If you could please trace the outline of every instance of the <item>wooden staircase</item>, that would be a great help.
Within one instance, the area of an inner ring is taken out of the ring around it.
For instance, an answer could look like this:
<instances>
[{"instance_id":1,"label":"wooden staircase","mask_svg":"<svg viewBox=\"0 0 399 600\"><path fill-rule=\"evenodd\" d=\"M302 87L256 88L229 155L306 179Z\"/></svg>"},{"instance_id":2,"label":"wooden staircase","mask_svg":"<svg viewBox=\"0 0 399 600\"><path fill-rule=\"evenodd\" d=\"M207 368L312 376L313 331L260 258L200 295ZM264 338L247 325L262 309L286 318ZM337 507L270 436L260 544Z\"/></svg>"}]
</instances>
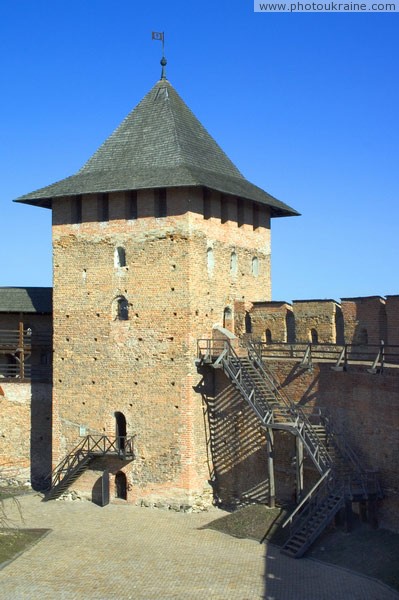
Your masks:
<instances>
[{"instance_id":1,"label":"wooden staircase","mask_svg":"<svg viewBox=\"0 0 399 600\"><path fill-rule=\"evenodd\" d=\"M44 501L58 498L87 468L93 459L107 455L116 456L123 460L134 460L133 437L122 437L110 438L106 436L99 435L99 436L88 435L82 439L80 443L69 453L65 457L55 468L49 477L51 477L51 484L45 495Z\"/></svg>"},{"instance_id":2,"label":"wooden staircase","mask_svg":"<svg viewBox=\"0 0 399 600\"><path fill-rule=\"evenodd\" d=\"M339 435L335 434L331 426L331 420L320 415L316 423L312 423L300 406L296 405L282 393L277 382L262 360L261 355L251 342L237 353L228 341L200 340L198 344L199 352L199 364L207 364L215 368L221 368L256 414L264 428L285 430L300 438L307 453L320 475L319 479L282 526L291 525L290 535L282 550L286 554L299 559L329 524L347 500L364 499L381 497L376 474L367 473L362 467L355 454Z\"/></svg>"},{"instance_id":3,"label":"wooden staircase","mask_svg":"<svg viewBox=\"0 0 399 600\"><path fill-rule=\"evenodd\" d=\"M319 487L318 492L313 498L304 504L303 509L298 515L291 529L289 538L284 545L281 552L287 555L296 558L301 558L305 553L333 519L340 509L344 507L345 503L345 497L343 487L338 484L331 478L327 478L322 486Z\"/></svg>"}]
</instances>

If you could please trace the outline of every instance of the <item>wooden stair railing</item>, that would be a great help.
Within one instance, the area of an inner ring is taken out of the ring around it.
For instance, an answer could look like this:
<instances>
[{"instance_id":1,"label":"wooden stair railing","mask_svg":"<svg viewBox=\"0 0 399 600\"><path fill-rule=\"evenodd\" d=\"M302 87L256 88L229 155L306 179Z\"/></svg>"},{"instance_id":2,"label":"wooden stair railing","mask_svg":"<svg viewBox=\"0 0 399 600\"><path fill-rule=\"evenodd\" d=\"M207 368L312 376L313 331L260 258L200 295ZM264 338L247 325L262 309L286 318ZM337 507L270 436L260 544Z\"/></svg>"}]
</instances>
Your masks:
<instances>
[{"instance_id":1,"label":"wooden stair railing","mask_svg":"<svg viewBox=\"0 0 399 600\"><path fill-rule=\"evenodd\" d=\"M227 340L198 340L198 352L199 364L209 364L216 368L222 368L243 397L252 408L265 428L288 430L302 440L304 447L320 474L319 480L284 524L291 524L290 536L283 548L285 553L298 558L303 555L310 546L328 525L347 500L382 497L376 474L365 471L353 450L345 443L342 437L335 434L330 423L320 421L313 425L303 409L292 402L279 388L279 384L265 365L255 345L250 340L245 347L245 356L239 356Z\"/></svg>"},{"instance_id":2,"label":"wooden stair railing","mask_svg":"<svg viewBox=\"0 0 399 600\"><path fill-rule=\"evenodd\" d=\"M283 546L281 552L295 558L300 558L310 547L331 522L340 509L344 507L345 503L345 497L343 485L336 481L330 472L327 472L325 477L322 477L307 496L303 500L294 512L285 522L281 527L285 527L290 522L291 526L290 536Z\"/></svg>"},{"instance_id":3,"label":"wooden stair railing","mask_svg":"<svg viewBox=\"0 0 399 600\"><path fill-rule=\"evenodd\" d=\"M213 340L207 340L204 352L199 341L199 358L201 362L211 364L215 368L221 368L239 391L258 417L265 428L286 430L300 437L310 457L321 475L330 467L332 462L327 450L320 440L304 413L285 397L281 393L265 369L260 358L256 355L254 349L249 346L247 356L241 357L237 354L228 341L209 343Z\"/></svg>"},{"instance_id":4,"label":"wooden stair railing","mask_svg":"<svg viewBox=\"0 0 399 600\"><path fill-rule=\"evenodd\" d=\"M74 447L54 469L49 477L51 484L45 496L45 501L59 497L69 486L88 466L91 461L95 458L107 455L117 456L123 460L132 460L134 457L133 437L122 436L114 438L102 435L88 435L82 439L80 443Z\"/></svg>"}]
</instances>

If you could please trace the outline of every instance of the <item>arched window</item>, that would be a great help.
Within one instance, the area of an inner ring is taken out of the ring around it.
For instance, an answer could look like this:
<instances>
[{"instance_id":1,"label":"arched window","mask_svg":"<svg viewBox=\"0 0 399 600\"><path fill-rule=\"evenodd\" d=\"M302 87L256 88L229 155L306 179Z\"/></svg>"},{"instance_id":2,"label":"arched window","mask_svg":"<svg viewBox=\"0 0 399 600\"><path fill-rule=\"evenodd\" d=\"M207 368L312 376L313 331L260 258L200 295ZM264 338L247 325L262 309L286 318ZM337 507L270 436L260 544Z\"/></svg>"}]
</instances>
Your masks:
<instances>
[{"instance_id":1,"label":"arched window","mask_svg":"<svg viewBox=\"0 0 399 600\"><path fill-rule=\"evenodd\" d=\"M295 319L292 311L291 310L287 310L285 319L286 325L286 341L289 343L295 343L296 336L295 329Z\"/></svg>"},{"instance_id":2,"label":"arched window","mask_svg":"<svg viewBox=\"0 0 399 600\"><path fill-rule=\"evenodd\" d=\"M115 416L116 434L118 450L123 451L125 448L125 442L127 433L127 429L126 418L124 414L118 411L114 413Z\"/></svg>"},{"instance_id":3,"label":"arched window","mask_svg":"<svg viewBox=\"0 0 399 600\"><path fill-rule=\"evenodd\" d=\"M272 342L272 333L270 329L266 329L265 335L265 339L267 344L271 344Z\"/></svg>"},{"instance_id":4,"label":"arched window","mask_svg":"<svg viewBox=\"0 0 399 600\"><path fill-rule=\"evenodd\" d=\"M310 340L312 344L318 344L318 333L316 329L312 328L310 332Z\"/></svg>"},{"instance_id":5,"label":"arched window","mask_svg":"<svg viewBox=\"0 0 399 600\"><path fill-rule=\"evenodd\" d=\"M249 334L252 333L252 322L250 313L247 310L245 313L245 333Z\"/></svg>"},{"instance_id":6,"label":"arched window","mask_svg":"<svg viewBox=\"0 0 399 600\"><path fill-rule=\"evenodd\" d=\"M123 296L118 296L114 301L112 307L112 315L114 320L129 320L129 304L127 299Z\"/></svg>"},{"instance_id":7,"label":"arched window","mask_svg":"<svg viewBox=\"0 0 399 600\"><path fill-rule=\"evenodd\" d=\"M237 274L237 270L238 264L236 251L235 253L234 249L231 253L230 260L230 272L233 276Z\"/></svg>"},{"instance_id":8,"label":"arched window","mask_svg":"<svg viewBox=\"0 0 399 600\"><path fill-rule=\"evenodd\" d=\"M126 265L126 253L124 248L120 246L115 248L114 255L114 264L115 268L120 267L125 267Z\"/></svg>"},{"instance_id":9,"label":"arched window","mask_svg":"<svg viewBox=\"0 0 399 600\"><path fill-rule=\"evenodd\" d=\"M212 275L214 268L214 257L213 248L209 247L207 249L207 265L208 275Z\"/></svg>"},{"instance_id":10,"label":"arched window","mask_svg":"<svg viewBox=\"0 0 399 600\"><path fill-rule=\"evenodd\" d=\"M231 330L232 328L232 311L230 307L225 307L223 315L223 327L226 329Z\"/></svg>"},{"instance_id":11,"label":"arched window","mask_svg":"<svg viewBox=\"0 0 399 600\"><path fill-rule=\"evenodd\" d=\"M255 277L257 277L259 273L259 263L258 256L257 258L256 256L252 258L252 275Z\"/></svg>"}]
</instances>

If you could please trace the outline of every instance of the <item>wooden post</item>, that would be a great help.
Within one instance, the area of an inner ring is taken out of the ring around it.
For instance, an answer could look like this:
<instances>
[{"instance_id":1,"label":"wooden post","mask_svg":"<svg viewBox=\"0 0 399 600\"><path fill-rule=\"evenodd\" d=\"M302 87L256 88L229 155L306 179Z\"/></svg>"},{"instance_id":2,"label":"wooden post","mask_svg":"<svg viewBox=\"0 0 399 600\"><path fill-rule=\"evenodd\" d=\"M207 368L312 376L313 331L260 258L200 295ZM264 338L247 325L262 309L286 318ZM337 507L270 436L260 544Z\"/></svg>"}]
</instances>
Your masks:
<instances>
[{"instance_id":1,"label":"wooden post","mask_svg":"<svg viewBox=\"0 0 399 600\"><path fill-rule=\"evenodd\" d=\"M302 439L298 436L296 436L296 501L298 505L302 498L302 494L304 485L303 468L303 444Z\"/></svg>"},{"instance_id":2,"label":"wooden post","mask_svg":"<svg viewBox=\"0 0 399 600\"><path fill-rule=\"evenodd\" d=\"M22 317L20 317L19 326L19 378L24 379L25 372L24 363L25 356L24 345L24 323L23 325Z\"/></svg>"},{"instance_id":3,"label":"wooden post","mask_svg":"<svg viewBox=\"0 0 399 600\"><path fill-rule=\"evenodd\" d=\"M268 464L269 486L269 507L274 509L275 505L275 489L274 466L274 440L273 431L269 428L266 433L267 447Z\"/></svg>"}]
</instances>

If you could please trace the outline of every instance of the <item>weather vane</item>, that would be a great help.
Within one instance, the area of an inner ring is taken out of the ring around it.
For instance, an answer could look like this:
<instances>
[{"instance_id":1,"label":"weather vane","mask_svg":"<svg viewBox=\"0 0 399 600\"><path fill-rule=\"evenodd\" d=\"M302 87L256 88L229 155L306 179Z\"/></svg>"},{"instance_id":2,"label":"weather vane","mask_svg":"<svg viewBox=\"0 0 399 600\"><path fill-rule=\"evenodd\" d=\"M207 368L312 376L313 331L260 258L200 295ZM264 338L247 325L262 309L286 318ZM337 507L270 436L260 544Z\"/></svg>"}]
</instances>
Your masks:
<instances>
[{"instance_id":1,"label":"weather vane","mask_svg":"<svg viewBox=\"0 0 399 600\"><path fill-rule=\"evenodd\" d=\"M160 62L161 66L162 66L161 79L166 79L166 72L165 68L167 63L166 59L164 55L164 32L152 32L152 40L162 41L162 58Z\"/></svg>"}]
</instances>

